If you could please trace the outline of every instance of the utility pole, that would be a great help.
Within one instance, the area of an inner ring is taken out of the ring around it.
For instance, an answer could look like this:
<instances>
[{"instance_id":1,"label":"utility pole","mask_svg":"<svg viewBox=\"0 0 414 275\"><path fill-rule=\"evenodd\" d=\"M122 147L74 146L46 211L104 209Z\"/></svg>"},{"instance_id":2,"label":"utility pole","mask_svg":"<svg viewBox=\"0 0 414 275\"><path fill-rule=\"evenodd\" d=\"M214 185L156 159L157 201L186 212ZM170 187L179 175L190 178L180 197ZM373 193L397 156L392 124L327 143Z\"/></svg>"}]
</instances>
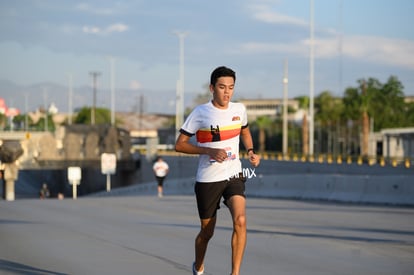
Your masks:
<instances>
[{"instance_id":1,"label":"utility pole","mask_svg":"<svg viewBox=\"0 0 414 275\"><path fill-rule=\"evenodd\" d=\"M368 153L369 153L368 149L369 145L369 140L370 130L369 123L368 106L367 89L365 80L363 80L362 85L362 115L362 139L361 154L364 158L368 158Z\"/></svg>"},{"instance_id":2,"label":"utility pole","mask_svg":"<svg viewBox=\"0 0 414 275\"><path fill-rule=\"evenodd\" d=\"M69 82L68 100L68 124L71 125L72 123L72 113L73 105L72 107L73 99L72 81L73 82L72 74L68 74Z\"/></svg>"},{"instance_id":3,"label":"utility pole","mask_svg":"<svg viewBox=\"0 0 414 275\"><path fill-rule=\"evenodd\" d=\"M174 33L178 36L180 44L180 57L179 76L179 80L177 81L176 94L176 138L178 137L180 128L182 125L184 121L184 39L187 35L187 32L181 32L175 31Z\"/></svg>"},{"instance_id":4,"label":"utility pole","mask_svg":"<svg viewBox=\"0 0 414 275\"><path fill-rule=\"evenodd\" d=\"M92 76L93 80L93 105L91 109L91 125L95 125L95 120L96 102L97 84L97 77L102 73L94 71L89 73Z\"/></svg>"},{"instance_id":5,"label":"utility pole","mask_svg":"<svg viewBox=\"0 0 414 275\"><path fill-rule=\"evenodd\" d=\"M111 56L109 57L110 65L110 77L111 95L111 125L114 126L115 124L115 58Z\"/></svg>"},{"instance_id":6,"label":"utility pole","mask_svg":"<svg viewBox=\"0 0 414 275\"><path fill-rule=\"evenodd\" d=\"M48 130L48 115L47 98L47 90L45 87L43 93L44 101L44 105L45 121L45 126L44 131L47 132Z\"/></svg>"},{"instance_id":7,"label":"utility pole","mask_svg":"<svg viewBox=\"0 0 414 275\"><path fill-rule=\"evenodd\" d=\"M288 152L288 60L286 59L284 63L284 72L283 83L284 89L283 108L283 156L286 157Z\"/></svg>"},{"instance_id":8,"label":"utility pole","mask_svg":"<svg viewBox=\"0 0 414 275\"><path fill-rule=\"evenodd\" d=\"M25 130L27 133L28 129L28 96L29 96L26 92L25 95Z\"/></svg>"},{"instance_id":9,"label":"utility pole","mask_svg":"<svg viewBox=\"0 0 414 275\"><path fill-rule=\"evenodd\" d=\"M144 97L141 93L140 97L139 104L139 130L140 130L142 134L143 132L143 121L144 105Z\"/></svg>"},{"instance_id":10,"label":"utility pole","mask_svg":"<svg viewBox=\"0 0 414 275\"><path fill-rule=\"evenodd\" d=\"M312 158L314 154L314 1L310 0L310 93L309 110L310 114L309 121L309 154Z\"/></svg>"}]
</instances>

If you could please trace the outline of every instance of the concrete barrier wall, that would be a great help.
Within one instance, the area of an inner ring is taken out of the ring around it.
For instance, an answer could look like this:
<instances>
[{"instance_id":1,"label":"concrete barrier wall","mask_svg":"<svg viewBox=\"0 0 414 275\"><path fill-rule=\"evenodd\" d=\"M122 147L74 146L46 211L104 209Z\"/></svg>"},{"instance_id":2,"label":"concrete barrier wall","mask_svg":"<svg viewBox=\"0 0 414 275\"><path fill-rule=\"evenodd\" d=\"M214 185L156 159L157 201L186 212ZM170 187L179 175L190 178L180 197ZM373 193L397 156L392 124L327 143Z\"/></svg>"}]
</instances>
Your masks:
<instances>
[{"instance_id":1,"label":"concrete barrier wall","mask_svg":"<svg viewBox=\"0 0 414 275\"><path fill-rule=\"evenodd\" d=\"M360 203L377 203L403 205L414 205L414 169L373 166L343 165L308 163L298 163L268 160L262 160L260 166L254 170L254 176L247 181L247 196L338 201ZM65 192L65 196L71 196L72 192L71 186L67 183L66 171L21 171L15 186L17 198L38 197L41 184L47 182L52 193ZM170 171L165 182L165 194L193 194L193 188L198 161L197 157L166 157L166 161L170 164ZM130 192L134 195L138 192L144 194L157 194L155 178L152 169L153 162L143 159L139 170L125 180L126 177L120 177L122 185L112 180L112 188L111 193L117 192L121 195ZM94 173L88 173L82 176L84 182L79 187L78 196L88 195L93 192L106 193L99 190L105 190L105 176L98 170ZM243 167L250 167L248 160L242 159ZM1 194L4 187L0 186ZM250 168L245 168L250 172Z\"/></svg>"},{"instance_id":2,"label":"concrete barrier wall","mask_svg":"<svg viewBox=\"0 0 414 275\"><path fill-rule=\"evenodd\" d=\"M315 175L289 175L267 176L259 177L249 180L247 186L247 194L252 196L263 197L288 198L301 199L309 199L361 203L372 203L402 205L414 205L414 176L403 176L383 175L379 176L371 175L367 176L361 175Z\"/></svg>"},{"instance_id":3,"label":"concrete barrier wall","mask_svg":"<svg viewBox=\"0 0 414 275\"><path fill-rule=\"evenodd\" d=\"M382 176L344 175L323 175L303 174L301 175L276 175L259 176L248 180L246 186L246 195L254 197L294 199L336 201L340 202L361 203L386 204L395 205L409 205L414 206L414 176ZM175 179L166 180L164 187L164 192L166 196L175 194L186 195L190 195L194 194L194 185L195 179L193 178ZM112 195L117 194L122 195L135 194L152 195L156 196L157 192L157 183L153 181L111 191ZM101 192L96 196L101 196L106 193Z\"/></svg>"},{"instance_id":4,"label":"concrete barrier wall","mask_svg":"<svg viewBox=\"0 0 414 275\"><path fill-rule=\"evenodd\" d=\"M414 205L414 169L373 166L345 165L332 165L313 163L297 163L267 160L262 160L260 166L255 169L255 175L247 181L246 192L247 196L275 198L303 199L360 203L367 203L401 205ZM164 189L165 195L172 194L194 195L195 173L198 161L196 157L164 157L170 166L170 172L165 182ZM141 175L139 179L141 183L126 188L128 192L118 191L127 194L134 194L138 193L143 194L157 195L157 186L152 171L152 163L143 161ZM242 159L243 167L251 167L246 159ZM112 192L118 192L115 188Z\"/></svg>"}]
</instances>

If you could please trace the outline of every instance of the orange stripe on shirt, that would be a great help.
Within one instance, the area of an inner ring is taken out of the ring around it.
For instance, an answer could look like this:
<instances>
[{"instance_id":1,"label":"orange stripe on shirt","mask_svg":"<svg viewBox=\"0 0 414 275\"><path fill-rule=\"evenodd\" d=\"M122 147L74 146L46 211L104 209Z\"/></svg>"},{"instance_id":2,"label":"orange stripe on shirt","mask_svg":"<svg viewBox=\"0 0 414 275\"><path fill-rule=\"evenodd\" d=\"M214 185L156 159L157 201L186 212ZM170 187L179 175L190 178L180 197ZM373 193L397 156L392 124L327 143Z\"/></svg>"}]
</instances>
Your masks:
<instances>
[{"instance_id":1,"label":"orange stripe on shirt","mask_svg":"<svg viewBox=\"0 0 414 275\"><path fill-rule=\"evenodd\" d=\"M240 124L236 124L236 125L227 126L227 127L220 128L220 140L216 141L221 141L230 139L239 135L241 130L241 126ZM198 142L201 143L209 142L213 142L213 136L210 129L203 128L198 131L197 130L196 137Z\"/></svg>"}]
</instances>

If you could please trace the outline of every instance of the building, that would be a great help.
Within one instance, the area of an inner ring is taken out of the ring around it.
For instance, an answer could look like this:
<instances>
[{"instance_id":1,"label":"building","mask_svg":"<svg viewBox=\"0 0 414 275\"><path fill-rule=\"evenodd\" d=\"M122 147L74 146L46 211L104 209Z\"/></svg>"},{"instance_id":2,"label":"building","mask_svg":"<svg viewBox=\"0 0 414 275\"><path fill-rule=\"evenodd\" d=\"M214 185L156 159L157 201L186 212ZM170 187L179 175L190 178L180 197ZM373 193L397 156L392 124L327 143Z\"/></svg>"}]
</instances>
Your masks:
<instances>
[{"instance_id":1,"label":"building","mask_svg":"<svg viewBox=\"0 0 414 275\"><path fill-rule=\"evenodd\" d=\"M281 117L283 112L283 99L242 99L237 101L244 104L247 110L249 120L255 120L261 116L269 116L273 118ZM294 110L294 112L288 114L288 120L297 122L302 121L305 111L299 108L299 101L295 99L288 99L287 101L288 109Z\"/></svg>"},{"instance_id":2,"label":"building","mask_svg":"<svg viewBox=\"0 0 414 275\"><path fill-rule=\"evenodd\" d=\"M389 158L395 158L401 160L407 158L414 159L414 128L395 128L391 129L383 129L380 133L382 137L382 152L384 157Z\"/></svg>"}]
</instances>

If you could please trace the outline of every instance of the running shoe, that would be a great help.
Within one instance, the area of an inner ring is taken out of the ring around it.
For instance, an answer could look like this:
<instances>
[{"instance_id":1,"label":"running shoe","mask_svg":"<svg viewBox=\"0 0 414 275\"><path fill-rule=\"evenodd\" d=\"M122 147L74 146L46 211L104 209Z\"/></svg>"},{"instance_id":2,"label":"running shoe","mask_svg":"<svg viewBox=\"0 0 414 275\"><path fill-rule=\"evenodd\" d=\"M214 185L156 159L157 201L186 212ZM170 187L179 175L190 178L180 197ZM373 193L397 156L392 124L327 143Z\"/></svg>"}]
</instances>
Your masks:
<instances>
[{"instance_id":1,"label":"running shoe","mask_svg":"<svg viewBox=\"0 0 414 275\"><path fill-rule=\"evenodd\" d=\"M204 273L204 269L201 271L197 271L195 267L195 261L192 266L193 275L203 275Z\"/></svg>"}]
</instances>

